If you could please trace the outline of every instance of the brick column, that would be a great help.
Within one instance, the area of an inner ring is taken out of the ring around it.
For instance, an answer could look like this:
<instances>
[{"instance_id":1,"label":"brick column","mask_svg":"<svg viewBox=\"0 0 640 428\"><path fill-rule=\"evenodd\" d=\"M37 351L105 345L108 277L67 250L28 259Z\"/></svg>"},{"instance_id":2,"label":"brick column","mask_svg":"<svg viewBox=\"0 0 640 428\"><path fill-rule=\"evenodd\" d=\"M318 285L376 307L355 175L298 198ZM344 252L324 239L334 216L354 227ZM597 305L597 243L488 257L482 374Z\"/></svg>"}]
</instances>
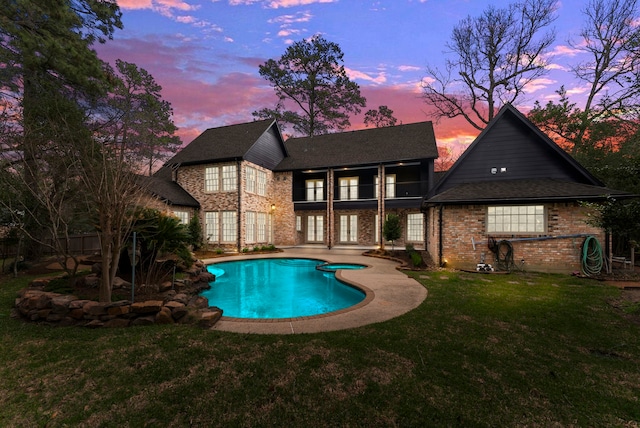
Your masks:
<instances>
[{"instance_id":1,"label":"brick column","mask_svg":"<svg viewBox=\"0 0 640 428\"><path fill-rule=\"evenodd\" d=\"M382 250L384 246L383 226L385 218L385 207L386 187L385 166L381 163L378 168L378 211L378 225L376 226L378 229L378 244Z\"/></svg>"},{"instance_id":2,"label":"brick column","mask_svg":"<svg viewBox=\"0 0 640 428\"><path fill-rule=\"evenodd\" d=\"M334 225L334 209L333 205L334 197L334 172L332 168L327 169L327 189L326 230L326 235L325 240L326 244L329 249L333 247Z\"/></svg>"}]
</instances>

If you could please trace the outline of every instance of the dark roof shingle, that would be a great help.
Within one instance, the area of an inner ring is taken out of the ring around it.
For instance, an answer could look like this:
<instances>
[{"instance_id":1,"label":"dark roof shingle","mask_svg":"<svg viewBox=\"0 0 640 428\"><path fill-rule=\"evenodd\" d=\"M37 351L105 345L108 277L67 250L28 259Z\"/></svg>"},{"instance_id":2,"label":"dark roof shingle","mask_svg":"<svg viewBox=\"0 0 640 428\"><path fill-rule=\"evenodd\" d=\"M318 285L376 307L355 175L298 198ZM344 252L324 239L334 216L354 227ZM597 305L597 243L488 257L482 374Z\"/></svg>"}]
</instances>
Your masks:
<instances>
[{"instance_id":1,"label":"dark roof shingle","mask_svg":"<svg viewBox=\"0 0 640 428\"><path fill-rule=\"evenodd\" d=\"M169 160L165 165L209 163L213 161L217 161L242 158L260 137L275 123L273 119L263 120L208 129L201 134Z\"/></svg>"},{"instance_id":2,"label":"dark roof shingle","mask_svg":"<svg viewBox=\"0 0 640 428\"><path fill-rule=\"evenodd\" d=\"M143 176L139 178L143 186L147 187L153 196L157 197L169 205L199 208L200 206L199 202L178 184L164 177L152 176ZM169 167L166 170L170 173Z\"/></svg>"},{"instance_id":3,"label":"dark roof shingle","mask_svg":"<svg viewBox=\"0 0 640 428\"><path fill-rule=\"evenodd\" d=\"M282 161L275 169L281 171L374 164L382 162L403 161L422 159L435 159L438 155L432 122L422 122L411 124L321 135L312 137L291 138L284 142L289 156Z\"/></svg>"},{"instance_id":4,"label":"dark roof shingle","mask_svg":"<svg viewBox=\"0 0 640 428\"><path fill-rule=\"evenodd\" d=\"M564 201L570 200L575 201L603 200L608 196L619 198L628 198L634 196L629 193L604 187L550 179L524 179L518 180L485 181L460 184L432 197L425 201L427 205L444 204L476 204L499 203L512 203Z\"/></svg>"}]
</instances>

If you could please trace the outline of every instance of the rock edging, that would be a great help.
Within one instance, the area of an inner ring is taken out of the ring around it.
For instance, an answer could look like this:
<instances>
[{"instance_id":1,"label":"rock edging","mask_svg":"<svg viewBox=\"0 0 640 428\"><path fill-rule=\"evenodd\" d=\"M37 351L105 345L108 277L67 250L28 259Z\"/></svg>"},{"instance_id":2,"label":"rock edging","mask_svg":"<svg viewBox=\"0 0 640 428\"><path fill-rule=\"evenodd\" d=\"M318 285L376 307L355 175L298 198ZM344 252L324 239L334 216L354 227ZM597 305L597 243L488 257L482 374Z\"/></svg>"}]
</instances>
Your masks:
<instances>
[{"instance_id":1,"label":"rock edging","mask_svg":"<svg viewBox=\"0 0 640 428\"><path fill-rule=\"evenodd\" d=\"M18 292L11 317L58 326L83 326L89 328L117 328L142 325L163 324L193 324L203 328L211 328L222 317L222 309L209 306L208 299L197 294L203 290L209 288L209 282L216 280L214 274L200 272L189 288L190 293L184 292L177 293L173 290L167 291L164 300L150 300L139 302L124 300L112 302L99 302L91 300L79 299L77 296L44 291L45 280L37 280Z\"/></svg>"}]
</instances>

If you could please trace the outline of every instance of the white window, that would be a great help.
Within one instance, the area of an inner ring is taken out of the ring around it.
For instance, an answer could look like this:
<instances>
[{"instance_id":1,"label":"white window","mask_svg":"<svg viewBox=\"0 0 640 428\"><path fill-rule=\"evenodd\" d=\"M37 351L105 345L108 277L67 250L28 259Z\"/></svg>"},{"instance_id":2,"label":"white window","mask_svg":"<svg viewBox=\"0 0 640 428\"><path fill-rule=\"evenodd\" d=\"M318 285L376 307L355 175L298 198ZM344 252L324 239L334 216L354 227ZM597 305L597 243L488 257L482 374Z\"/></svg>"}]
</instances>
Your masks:
<instances>
[{"instance_id":1,"label":"white window","mask_svg":"<svg viewBox=\"0 0 640 428\"><path fill-rule=\"evenodd\" d=\"M237 237L237 228L236 211L222 211L222 242L234 242Z\"/></svg>"},{"instance_id":2,"label":"white window","mask_svg":"<svg viewBox=\"0 0 640 428\"><path fill-rule=\"evenodd\" d=\"M189 212L185 211L179 211L179 210L173 212L174 216L176 216L179 220L181 224L188 224L189 222Z\"/></svg>"},{"instance_id":3,"label":"white window","mask_svg":"<svg viewBox=\"0 0 640 428\"><path fill-rule=\"evenodd\" d=\"M340 215L339 220L340 234L340 242L344 242L353 243L357 242L357 215Z\"/></svg>"},{"instance_id":4,"label":"white window","mask_svg":"<svg viewBox=\"0 0 640 428\"><path fill-rule=\"evenodd\" d=\"M205 167L205 179L204 183L206 192L231 191L237 190L237 184L236 165L227 165L220 167ZM221 182L223 186L219 186Z\"/></svg>"},{"instance_id":5,"label":"white window","mask_svg":"<svg viewBox=\"0 0 640 428\"><path fill-rule=\"evenodd\" d=\"M339 182L340 190L339 194L341 200L358 200L358 177L346 177L344 178L340 178Z\"/></svg>"},{"instance_id":6,"label":"white window","mask_svg":"<svg viewBox=\"0 0 640 428\"><path fill-rule=\"evenodd\" d=\"M300 216L296 216L296 231L300 232L301 230L302 232L302 217Z\"/></svg>"},{"instance_id":7,"label":"white window","mask_svg":"<svg viewBox=\"0 0 640 428\"><path fill-rule=\"evenodd\" d=\"M396 197L396 174L390 174L385 176L385 199L394 198ZM379 194L378 195L379 183L379 177L375 175L374 190L374 197L377 198Z\"/></svg>"},{"instance_id":8,"label":"white window","mask_svg":"<svg viewBox=\"0 0 640 428\"><path fill-rule=\"evenodd\" d=\"M219 185L220 167L207 167L205 170L205 192L215 192L219 191Z\"/></svg>"},{"instance_id":9,"label":"white window","mask_svg":"<svg viewBox=\"0 0 640 428\"><path fill-rule=\"evenodd\" d=\"M215 242L219 241L219 212L205 212L205 232L206 234L205 238L210 242Z\"/></svg>"},{"instance_id":10,"label":"white window","mask_svg":"<svg viewBox=\"0 0 640 428\"><path fill-rule=\"evenodd\" d=\"M307 216L307 241L312 242L321 242L323 239L323 230L324 216Z\"/></svg>"},{"instance_id":11,"label":"white window","mask_svg":"<svg viewBox=\"0 0 640 428\"><path fill-rule=\"evenodd\" d=\"M320 179L321 180L306 180L306 201L320 201L324 200L323 188L324 186L324 181Z\"/></svg>"},{"instance_id":12,"label":"white window","mask_svg":"<svg viewBox=\"0 0 640 428\"><path fill-rule=\"evenodd\" d=\"M227 165L222 167L222 191L233 191L237 190L237 174L236 165Z\"/></svg>"},{"instance_id":13,"label":"white window","mask_svg":"<svg viewBox=\"0 0 640 428\"><path fill-rule=\"evenodd\" d=\"M416 214L407 214L407 242L422 242L424 239L424 224L423 220L424 218L423 214L420 213Z\"/></svg>"},{"instance_id":14,"label":"white window","mask_svg":"<svg viewBox=\"0 0 640 428\"><path fill-rule=\"evenodd\" d=\"M254 193L256 193L256 169L255 169L251 167L246 167L245 172L246 170L246 188L247 192Z\"/></svg>"},{"instance_id":15,"label":"white window","mask_svg":"<svg viewBox=\"0 0 640 428\"><path fill-rule=\"evenodd\" d=\"M267 221L268 217L266 213L257 213L257 242L267 242L267 225L268 227Z\"/></svg>"},{"instance_id":16,"label":"white window","mask_svg":"<svg viewBox=\"0 0 640 428\"><path fill-rule=\"evenodd\" d=\"M263 171L257 170L256 173L256 179L257 183L256 192L257 194L262 196L266 196L267 178L267 174Z\"/></svg>"},{"instance_id":17,"label":"white window","mask_svg":"<svg viewBox=\"0 0 640 428\"><path fill-rule=\"evenodd\" d=\"M256 243L256 212L246 212L246 222L245 229L246 233L245 242L248 243Z\"/></svg>"},{"instance_id":18,"label":"white window","mask_svg":"<svg viewBox=\"0 0 640 428\"><path fill-rule=\"evenodd\" d=\"M543 205L532 205L530 206L491 206L487 208L487 233L545 233L545 211Z\"/></svg>"}]
</instances>

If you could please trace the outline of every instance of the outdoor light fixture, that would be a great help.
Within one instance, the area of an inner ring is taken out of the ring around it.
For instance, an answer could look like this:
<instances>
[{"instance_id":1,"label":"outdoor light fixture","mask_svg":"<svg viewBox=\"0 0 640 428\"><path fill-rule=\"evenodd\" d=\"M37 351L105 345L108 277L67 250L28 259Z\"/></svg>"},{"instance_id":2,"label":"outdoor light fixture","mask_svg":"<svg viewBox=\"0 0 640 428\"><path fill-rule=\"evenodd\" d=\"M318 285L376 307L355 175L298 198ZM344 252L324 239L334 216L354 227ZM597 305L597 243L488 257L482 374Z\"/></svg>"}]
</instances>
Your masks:
<instances>
[{"instance_id":1,"label":"outdoor light fixture","mask_svg":"<svg viewBox=\"0 0 640 428\"><path fill-rule=\"evenodd\" d=\"M271 204L271 211L275 211L276 206L275 204Z\"/></svg>"}]
</instances>

